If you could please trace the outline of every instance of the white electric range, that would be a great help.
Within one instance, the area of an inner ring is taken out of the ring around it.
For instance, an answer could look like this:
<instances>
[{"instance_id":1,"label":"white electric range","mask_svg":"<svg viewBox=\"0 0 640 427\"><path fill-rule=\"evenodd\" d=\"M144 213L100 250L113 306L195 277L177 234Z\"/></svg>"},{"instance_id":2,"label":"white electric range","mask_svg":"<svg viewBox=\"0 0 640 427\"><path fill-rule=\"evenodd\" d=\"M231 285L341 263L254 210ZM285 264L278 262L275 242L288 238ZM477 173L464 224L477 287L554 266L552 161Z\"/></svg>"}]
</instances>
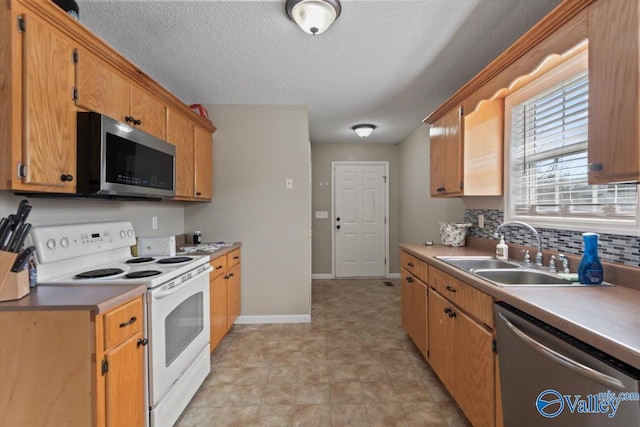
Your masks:
<instances>
[{"instance_id":1,"label":"white electric range","mask_svg":"<svg viewBox=\"0 0 640 427\"><path fill-rule=\"evenodd\" d=\"M31 242L36 248L36 255L39 286L55 286L127 284L147 285L145 331L149 346L147 353L149 422L152 427L173 425L210 371L209 274L211 270L208 256L184 255L172 257L132 257L131 248L137 243L131 222L105 222L80 224L33 227L30 236Z\"/></svg>"}]
</instances>

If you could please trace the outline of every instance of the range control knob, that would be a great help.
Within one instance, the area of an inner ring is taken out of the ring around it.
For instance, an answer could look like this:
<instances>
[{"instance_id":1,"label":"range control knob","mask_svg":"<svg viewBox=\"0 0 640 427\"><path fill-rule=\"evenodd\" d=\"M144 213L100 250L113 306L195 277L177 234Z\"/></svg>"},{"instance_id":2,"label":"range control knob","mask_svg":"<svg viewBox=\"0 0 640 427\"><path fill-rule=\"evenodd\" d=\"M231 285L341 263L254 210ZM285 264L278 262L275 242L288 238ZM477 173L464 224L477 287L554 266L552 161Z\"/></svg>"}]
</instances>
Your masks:
<instances>
[{"instance_id":1,"label":"range control knob","mask_svg":"<svg viewBox=\"0 0 640 427\"><path fill-rule=\"evenodd\" d=\"M67 237L63 237L62 239L61 237L60 243L61 247L66 248L69 246L69 241Z\"/></svg>"},{"instance_id":2,"label":"range control knob","mask_svg":"<svg viewBox=\"0 0 640 427\"><path fill-rule=\"evenodd\" d=\"M128 229L127 232L127 236L129 237L133 237L134 233L133 229Z\"/></svg>"},{"instance_id":3,"label":"range control knob","mask_svg":"<svg viewBox=\"0 0 640 427\"><path fill-rule=\"evenodd\" d=\"M125 230L121 230L119 234L120 236L120 238L124 239L126 237L126 233Z\"/></svg>"},{"instance_id":4,"label":"range control knob","mask_svg":"<svg viewBox=\"0 0 640 427\"><path fill-rule=\"evenodd\" d=\"M46 245L48 249L52 250L56 248L56 242L53 238L47 240Z\"/></svg>"}]
</instances>

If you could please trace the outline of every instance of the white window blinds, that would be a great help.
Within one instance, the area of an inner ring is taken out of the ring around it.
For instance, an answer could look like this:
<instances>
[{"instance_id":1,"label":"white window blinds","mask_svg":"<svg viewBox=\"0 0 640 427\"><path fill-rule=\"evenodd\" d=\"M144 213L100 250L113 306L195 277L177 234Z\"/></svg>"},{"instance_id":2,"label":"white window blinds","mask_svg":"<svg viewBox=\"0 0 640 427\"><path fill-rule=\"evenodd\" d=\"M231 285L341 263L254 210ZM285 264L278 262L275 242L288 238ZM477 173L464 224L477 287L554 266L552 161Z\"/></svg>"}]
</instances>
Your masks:
<instances>
[{"instance_id":1,"label":"white window blinds","mask_svg":"<svg viewBox=\"0 0 640 427\"><path fill-rule=\"evenodd\" d=\"M512 217L546 218L605 218L636 225L637 207L637 186L628 184L588 185L587 153L588 129L588 75L585 67L578 67L574 65L565 72L554 71L551 77L545 76L531 83L526 87L507 98L507 112L510 116L510 212Z\"/></svg>"}]
</instances>

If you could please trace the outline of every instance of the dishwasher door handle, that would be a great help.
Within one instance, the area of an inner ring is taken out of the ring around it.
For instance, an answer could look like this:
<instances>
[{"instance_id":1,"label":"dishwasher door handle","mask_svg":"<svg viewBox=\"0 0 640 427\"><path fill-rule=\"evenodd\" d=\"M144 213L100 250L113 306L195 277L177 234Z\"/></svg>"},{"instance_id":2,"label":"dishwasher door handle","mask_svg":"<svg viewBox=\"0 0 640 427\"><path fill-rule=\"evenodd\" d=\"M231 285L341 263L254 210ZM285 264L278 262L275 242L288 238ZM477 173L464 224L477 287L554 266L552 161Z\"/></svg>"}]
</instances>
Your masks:
<instances>
[{"instance_id":1,"label":"dishwasher door handle","mask_svg":"<svg viewBox=\"0 0 640 427\"><path fill-rule=\"evenodd\" d=\"M552 359L569 369L581 375L591 379L605 386L620 390L624 390L624 384L619 380L582 364L544 345L529 336L514 325L500 313L497 314L505 323L507 327L523 341L532 348L544 356Z\"/></svg>"}]
</instances>

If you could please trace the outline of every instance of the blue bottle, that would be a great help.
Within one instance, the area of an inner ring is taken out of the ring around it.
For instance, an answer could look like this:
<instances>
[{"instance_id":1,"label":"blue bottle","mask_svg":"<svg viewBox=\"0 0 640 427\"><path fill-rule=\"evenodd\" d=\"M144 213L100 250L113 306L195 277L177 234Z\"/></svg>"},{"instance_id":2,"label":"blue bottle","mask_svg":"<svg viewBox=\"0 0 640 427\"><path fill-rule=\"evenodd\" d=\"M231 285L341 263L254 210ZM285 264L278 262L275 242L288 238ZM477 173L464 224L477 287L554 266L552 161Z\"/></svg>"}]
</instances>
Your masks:
<instances>
[{"instance_id":1,"label":"blue bottle","mask_svg":"<svg viewBox=\"0 0 640 427\"><path fill-rule=\"evenodd\" d=\"M603 267L598 257L597 248L599 235L595 233L583 233L584 253L578 268L579 282L582 284L598 285L602 283L603 279Z\"/></svg>"}]
</instances>

